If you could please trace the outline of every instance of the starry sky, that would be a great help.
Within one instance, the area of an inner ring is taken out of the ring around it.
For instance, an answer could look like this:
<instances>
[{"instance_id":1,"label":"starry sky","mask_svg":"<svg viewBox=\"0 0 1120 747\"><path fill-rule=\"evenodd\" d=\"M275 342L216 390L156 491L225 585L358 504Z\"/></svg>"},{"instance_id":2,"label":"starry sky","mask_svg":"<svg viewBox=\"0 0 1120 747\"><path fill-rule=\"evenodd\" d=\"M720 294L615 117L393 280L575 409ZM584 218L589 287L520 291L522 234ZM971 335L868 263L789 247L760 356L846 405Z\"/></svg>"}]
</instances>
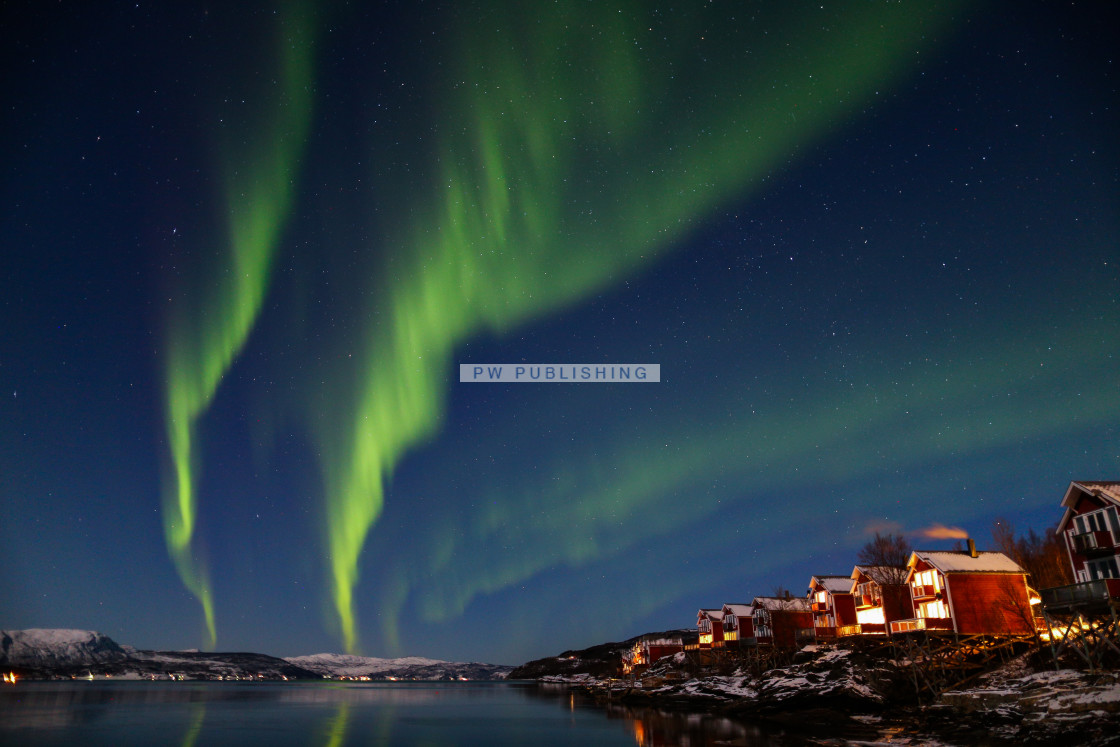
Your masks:
<instances>
[{"instance_id":1,"label":"starry sky","mask_svg":"<svg viewBox=\"0 0 1120 747\"><path fill-rule=\"evenodd\" d=\"M0 9L0 77L4 82L0 174L0 628L86 627L139 647L251 650L280 655L338 651L513 663L652 630L691 626L696 609L806 585L810 575L848 573L869 533L894 530L933 550L966 533L986 547L994 517L1039 530L1054 524L1070 479L1116 479L1120 471L1119 169L1114 17L1103 3L696 3L322 2L252 0L238 4L13 2ZM459 384L461 363L658 363L657 384Z\"/></svg>"}]
</instances>

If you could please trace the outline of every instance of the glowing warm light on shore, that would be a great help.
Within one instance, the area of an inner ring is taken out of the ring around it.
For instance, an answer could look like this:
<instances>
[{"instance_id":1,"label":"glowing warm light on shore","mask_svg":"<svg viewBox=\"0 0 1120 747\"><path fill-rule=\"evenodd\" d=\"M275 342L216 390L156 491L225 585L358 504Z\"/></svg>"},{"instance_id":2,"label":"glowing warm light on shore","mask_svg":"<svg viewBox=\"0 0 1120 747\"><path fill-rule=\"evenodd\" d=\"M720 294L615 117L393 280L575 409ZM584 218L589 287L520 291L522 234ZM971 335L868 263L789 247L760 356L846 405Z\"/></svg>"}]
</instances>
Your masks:
<instances>
[{"instance_id":1,"label":"glowing warm light on shore","mask_svg":"<svg viewBox=\"0 0 1120 747\"><path fill-rule=\"evenodd\" d=\"M10 673L2 675L3 679L3 682L10 684L15 684L17 680L17 676L14 672L10 672Z\"/></svg>"},{"instance_id":2,"label":"glowing warm light on shore","mask_svg":"<svg viewBox=\"0 0 1120 747\"><path fill-rule=\"evenodd\" d=\"M1043 641L1059 640L1060 641L1068 639L1071 634L1077 636L1094 631L1094 626L1088 622L1079 622L1075 621L1068 625L1051 625L1049 631L1044 630L1039 632L1039 638Z\"/></svg>"},{"instance_id":3,"label":"glowing warm light on shore","mask_svg":"<svg viewBox=\"0 0 1120 747\"><path fill-rule=\"evenodd\" d=\"M873 624L884 625L886 621L883 608L880 606L857 611L857 622L860 624Z\"/></svg>"}]
</instances>

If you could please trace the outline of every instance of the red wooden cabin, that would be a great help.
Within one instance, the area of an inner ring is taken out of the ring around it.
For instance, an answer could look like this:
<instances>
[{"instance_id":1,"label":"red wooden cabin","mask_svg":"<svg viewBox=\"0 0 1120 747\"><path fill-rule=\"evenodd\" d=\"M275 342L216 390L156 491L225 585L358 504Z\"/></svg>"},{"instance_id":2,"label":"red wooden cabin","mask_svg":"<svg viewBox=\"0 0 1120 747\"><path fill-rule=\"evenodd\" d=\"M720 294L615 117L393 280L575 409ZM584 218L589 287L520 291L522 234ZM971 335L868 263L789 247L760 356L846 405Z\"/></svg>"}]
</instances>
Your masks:
<instances>
[{"instance_id":1,"label":"red wooden cabin","mask_svg":"<svg viewBox=\"0 0 1120 747\"><path fill-rule=\"evenodd\" d=\"M859 634L869 635L886 634L890 621L914 618L915 610L910 593L910 585L904 582L909 571L890 567L856 566L850 577L851 589L854 599Z\"/></svg>"},{"instance_id":2,"label":"red wooden cabin","mask_svg":"<svg viewBox=\"0 0 1120 747\"><path fill-rule=\"evenodd\" d=\"M973 541L969 540L969 551L914 551L909 559L907 579L917 615L913 618L890 622L891 633L925 629L941 629L961 634L1022 635L1034 634L1035 626L1024 569L1004 554L996 552L977 552Z\"/></svg>"},{"instance_id":3,"label":"red wooden cabin","mask_svg":"<svg viewBox=\"0 0 1120 747\"><path fill-rule=\"evenodd\" d=\"M699 609L697 617L697 628L699 635L699 641L700 649L720 648L724 646L722 621L723 613L722 607L717 609Z\"/></svg>"},{"instance_id":4,"label":"red wooden cabin","mask_svg":"<svg viewBox=\"0 0 1120 747\"><path fill-rule=\"evenodd\" d=\"M798 646L797 639L799 631L813 631L813 615L805 598L799 597L755 597L751 605L754 612L754 623L756 638L760 645L772 645L779 648L794 648Z\"/></svg>"},{"instance_id":5,"label":"red wooden cabin","mask_svg":"<svg viewBox=\"0 0 1120 747\"><path fill-rule=\"evenodd\" d=\"M1074 577L1079 584L1105 579L1111 596L1120 596L1120 518L1120 482L1071 482L1061 504L1066 509L1057 529L1058 535L1064 539Z\"/></svg>"},{"instance_id":6,"label":"red wooden cabin","mask_svg":"<svg viewBox=\"0 0 1120 747\"><path fill-rule=\"evenodd\" d=\"M838 628L852 626L857 622L855 604L851 589L851 579L847 576L828 576L820 575L811 577L807 598L813 617L814 634L817 639L836 639Z\"/></svg>"},{"instance_id":7,"label":"red wooden cabin","mask_svg":"<svg viewBox=\"0 0 1120 747\"><path fill-rule=\"evenodd\" d=\"M754 624L753 609L749 604L724 604L722 611L723 638L725 647L742 647L756 644Z\"/></svg>"}]
</instances>

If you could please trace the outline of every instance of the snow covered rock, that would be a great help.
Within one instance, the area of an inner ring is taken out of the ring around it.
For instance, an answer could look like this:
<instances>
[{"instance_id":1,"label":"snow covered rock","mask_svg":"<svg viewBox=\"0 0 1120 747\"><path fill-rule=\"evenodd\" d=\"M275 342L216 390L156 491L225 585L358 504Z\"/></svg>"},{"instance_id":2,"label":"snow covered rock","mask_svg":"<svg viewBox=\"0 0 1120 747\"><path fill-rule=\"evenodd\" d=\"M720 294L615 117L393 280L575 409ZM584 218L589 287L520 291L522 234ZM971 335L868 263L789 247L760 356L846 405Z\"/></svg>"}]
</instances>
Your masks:
<instances>
[{"instance_id":1,"label":"snow covered rock","mask_svg":"<svg viewBox=\"0 0 1120 747\"><path fill-rule=\"evenodd\" d=\"M759 686L759 700L770 704L788 706L794 702L803 702L818 706L825 702L842 701L852 705L858 703L865 706L880 705L885 702L887 692L898 677L897 672L846 649L835 649L826 652L807 662L769 671Z\"/></svg>"}]
</instances>

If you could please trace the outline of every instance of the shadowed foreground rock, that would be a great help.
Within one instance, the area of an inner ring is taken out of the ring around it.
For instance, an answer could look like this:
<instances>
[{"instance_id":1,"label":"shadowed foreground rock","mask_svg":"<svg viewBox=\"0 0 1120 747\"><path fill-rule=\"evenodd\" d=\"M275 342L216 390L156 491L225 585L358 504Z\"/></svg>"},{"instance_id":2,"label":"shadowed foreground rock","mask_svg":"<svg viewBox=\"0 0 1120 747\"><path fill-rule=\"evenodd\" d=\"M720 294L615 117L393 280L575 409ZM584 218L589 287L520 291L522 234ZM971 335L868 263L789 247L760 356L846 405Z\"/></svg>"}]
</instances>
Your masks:
<instances>
[{"instance_id":1,"label":"shadowed foreground rock","mask_svg":"<svg viewBox=\"0 0 1120 747\"><path fill-rule=\"evenodd\" d=\"M598 677L587 672L544 676L542 682L564 682L583 688L609 707L642 707L716 713L753 723L771 723L814 743L848 744L865 742L918 745L1120 745L1120 676L1114 673L1092 675L1071 669L1053 670L1050 656L1024 655L983 676L969 689L947 692L932 705L918 705L910 669L890 658L888 649L862 651L822 646L799 653L794 664L754 674L725 660L721 666L727 673L716 674L683 654L660 660L638 680ZM583 661L583 652L569 652L570 661Z\"/></svg>"}]
</instances>

